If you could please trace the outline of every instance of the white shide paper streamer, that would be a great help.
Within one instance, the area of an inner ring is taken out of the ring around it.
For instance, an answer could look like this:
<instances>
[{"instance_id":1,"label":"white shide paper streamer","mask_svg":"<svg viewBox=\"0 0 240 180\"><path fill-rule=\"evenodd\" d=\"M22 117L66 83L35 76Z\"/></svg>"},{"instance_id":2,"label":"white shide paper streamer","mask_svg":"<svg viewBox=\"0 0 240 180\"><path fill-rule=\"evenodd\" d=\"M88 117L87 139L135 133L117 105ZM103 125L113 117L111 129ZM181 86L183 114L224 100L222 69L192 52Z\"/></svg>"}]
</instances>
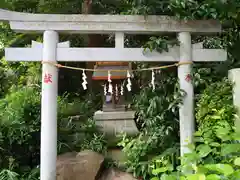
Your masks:
<instances>
[{"instance_id":1,"label":"white shide paper streamer","mask_svg":"<svg viewBox=\"0 0 240 180\"><path fill-rule=\"evenodd\" d=\"M88 84L86 80L87 78L86 73L85 75L85 70L83 70L82 73L82 81L83 79L82 85L84 90L88 89L87 88L87 84Z\"/></svg>"},{"instance_id":2,"label":"white shide paper streamer","mask_svg":"<svg viewBox=\"0 0 240 180\"><path fill-rule=\"evenodd\" d=\"M131 75L129 71L127 71L127 79L128 77L127 82L126 88L127 86L128 91L131 91L131 87L132 85L130 77L131 79Z\"/></svg>"},{"instance_id":3,"label":"white shide paper streamer","mask_svg":"<svg viewBox=\"0 0 240 180\"><path fill-rule=\"evenodd\" d=\"M108 81L109 83L108 92L112 94L113 92L113 88L111 82L112 82L111 77L111 73L112 72L108 71Z\"/></svg>"},{"instance_id":4,"label":"white shide paper streamer","mask_svg":"<svg viewBox=\"0 0 240 180\"><path fill-rule=\"evenodd\" d=\"M152 71L152 81L151 82L152 86L152 90L155 91L155 73L153 69Z\"/></svg>"}]
</instances>

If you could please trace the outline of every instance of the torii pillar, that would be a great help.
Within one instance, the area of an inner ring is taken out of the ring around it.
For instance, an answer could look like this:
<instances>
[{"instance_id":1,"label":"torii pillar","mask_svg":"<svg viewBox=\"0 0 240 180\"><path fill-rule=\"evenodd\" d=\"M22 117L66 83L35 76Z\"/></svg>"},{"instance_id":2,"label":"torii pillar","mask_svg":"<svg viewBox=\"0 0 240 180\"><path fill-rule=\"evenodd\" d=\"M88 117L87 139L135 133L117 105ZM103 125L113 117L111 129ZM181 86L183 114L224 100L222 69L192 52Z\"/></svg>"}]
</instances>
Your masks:
<instances>
[{"instance_id":1,"label":"torii pillar","mask_svg":"<svg viewBox=\"0 0 240 180\"><path fill-rule=\"evenodd\" d=\"M56 179L56 174L57 140L57 108L58 86L58 68L48 63L57 63L57 47L59 40L59 36L57 32L53 31L45 31L43 37L43 51L42 58L43 56L42 75L42 88L41 111L41 141L40 172L41 180L52 180Z\"/></svg>"},{"instance_id":2,"label":"torii pillar","mask_svg":"<svg viewBox=\"0 0 240 180\"><path fill-rule=\"evenodd\" d=\"M233 103L236 108L237 113L236 111L235 123L236 129L239 133L240 131L240 68L237 68L229 70L228 75L229 80L232 82L233 86Z\"/></svg>"},{"instance_id":3,"label":"torii pillar","mask_svg":"<svg viewBox=\"0 0 240 180\"><path fill-rule=\"evenodd\" d=\"M181 149L180 151L182 157L184 154L189 152L189 150L187 147L188 144L193 142L193 135L195 131L194 110L194 86L193 86L191 77L192 75L192 64L185 64L187 65L182 65L178 67L178 76L179 80L180 88L185 91L186 94L183 98L183 102L180 106L179 110L180 128L180 139ZM180 44L180 62L193 62L192 55L192 51L191 34L188 32L183 32L179 33L178 37Z\"/></svg>"}]
</instances>

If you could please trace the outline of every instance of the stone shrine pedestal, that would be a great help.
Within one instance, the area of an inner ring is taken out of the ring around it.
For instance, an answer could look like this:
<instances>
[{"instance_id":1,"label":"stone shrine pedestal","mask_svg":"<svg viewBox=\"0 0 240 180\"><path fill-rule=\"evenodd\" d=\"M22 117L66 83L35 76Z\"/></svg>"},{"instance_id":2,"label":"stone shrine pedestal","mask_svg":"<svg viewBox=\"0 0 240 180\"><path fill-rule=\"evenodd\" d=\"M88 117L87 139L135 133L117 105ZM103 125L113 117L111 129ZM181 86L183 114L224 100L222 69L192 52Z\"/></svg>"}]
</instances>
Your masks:
<instances>
[{"instance_id":1,"label":"stone shrine pedestal","mask_svg":"<svg viewBox=\"0 0 240 180\"><path fill-rule=\"evenodd\" d=\"M108 136L113 136L113 137L121 133L127 133L127 135L134 135L138 133L139 132L137 128L134 120L135 112L133 111L112 111L110 112L98 111L94 113L94 118L96 121L97 126L99 126L104 133Z\"/></svg>"},{"instance_id":2,"label":"stone shrine pedestal","mask_svg":"<svg viewBox=\"0 0 240 180\"><path fill-rule=\"evenodd\" d=\"M126 111L124 110L120 111L121 108L117 108L116 111L99 111L95 112L94 117L96 124L105 135L108 143L108 151L107 156L112 159L119 162L119 164L123 164L125 159L124 152L122 152L121 148L117 148L116 145L119 140L117 136L118 134L125 133L129 136L133 136L137 134L139 132L135 123L134 119L135 115L135 111ZM106 107L102 108L106 110Z\"/></svg>"}]
</instances>

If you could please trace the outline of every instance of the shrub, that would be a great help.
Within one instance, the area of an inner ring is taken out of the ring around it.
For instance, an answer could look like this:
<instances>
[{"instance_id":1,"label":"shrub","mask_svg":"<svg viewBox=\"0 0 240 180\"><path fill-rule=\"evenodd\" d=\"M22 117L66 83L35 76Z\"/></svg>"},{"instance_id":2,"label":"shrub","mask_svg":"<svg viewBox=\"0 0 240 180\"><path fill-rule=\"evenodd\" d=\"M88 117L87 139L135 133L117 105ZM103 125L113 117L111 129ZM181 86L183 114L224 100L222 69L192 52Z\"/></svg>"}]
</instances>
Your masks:
<instances>
[{"instance_id":1,"label":"shrub","mask_svg":"<svg viewBox=\"0 0 240 180\"><path fill-rule=\"evenodd\" d=\"M24 87L19 90L14 87L9 94L5 98L0 100L0 127L3 139L1 144L2 150L0 152L3 158L0 165L2 167L7 167L9 163L9 158L14 157L15 166L28 166L33 167L37 164L39 164L39 155L40 133L39 135L40 127L40 93L34 88Z\"/></svg>"},{"instance_id":2,"label":"shrub","mask_svg":"<svg viewBox=\"0 0 240 180\"><path fill-rule=\"evenodd\" d=\"M178 153L179 130L178 113L178 106L181 101L181 97L180 92L178 86L177 79L174 73L162 71L160 74L156 74L156 88L154 92L148 83L146 87L143 86L139 94L135 96L134 101L134 106L136 111L137 117L136 121L141 132L137 137L129 137L123 136L122 140L119 144L119 146L123 147L123 151L127 159L125 163L127 170L133 173L137 177L141 177L147 180L150 176L151 172L150 164L151 166L151 159L153 159L170 147L174 147L176 149L173 153Z\"/></svg>"},{"instance_id":3,"label":"shrub","mask_svg":"<svg viewBox=\"0 0 240 180\"><path fill-rule=\"evenodd\" d=\"M152 167L152 173L154 177L150 180L161 180L159 179L174 180L180 179L187 180L198 180L203 179L210 180L214 180L227 179L236 180L240 178L240 165L239 161L240 147L240 142L236 142L240 140L240 134L235 132L228 133L226 134L224 127L222 130L215 134L221 139L221 143L213 141L209 143L203 139L203 142L200 144L195 146L193 145L189 145L192 149L191 153L185 154L181 159L182 164L178 167L177 171L173 171L173 165L168 160L160 159L154 161Z\"/></svg>"},{"instance_id":4,"label":"shrub","mask_svg":"<svg viewBox=\"0 0 240 180\"><path fill-rule=\"evenodd\" d=\"M197 111L196 115L196 119L198 124L198 131L201 133L205 140L209 142L214 141L218 141L219 139L216 134L219 129L219 128L223 128L227 131L229 131L229 132L233 130L235 109L233 105L232 88L232 84L226 79L221 80L223 81L213 83L206 88L201 95L199 101L198 100L196 111Z\"/></svg>"},{"instance_id":5,"label":"shrub","mask_svg":"<svg viewBox=\"0 0 240 180\"><path fill-rule=\"evenodd\" d=\"M189 147L192 151L184 155L181 159L181 164L177 170L173 168L173 164L168 160L161 158L153 161L152 166L152 174L153 178L150 180L161 180L159 179L174 180L180 179L187 180L203 179L210 180L227 179L236 180L240 178L240 165L239 161L240 147L240 136L239 132L235 132L234 123L235 108L234 108L232 100L232 87L227 79L223 79L222 81L213 83L206 88L201 95L197 105L197 114L198 130L195 135L195 144L190 144Z\"/></svg>"},{"instance_id":6,"label":"shrub","mask_svg":"<svg viewBox=\"0 0 240 180\"><path fill-rule=\"evenodd\" d=\"M13 87L9 93L2 99L0 99L0 169L4 169L1 173L3 177L8 176L24 177L25 180L31 173L31 169L32 169L39 165L40 157L40 133L41 105L40 90L37 88L28 86L19 88ZM96 126L93 121L87 119L91 117L94 110L91 109L93 101L90 99L83 101L76 100L69 102L66 97L59 97L58 102L59 111L58 116L58 153L62 153L72 151L79 151L85 148L94 150L100 152L104 152L106 148L105 143L104 136L98 132ZM73 120L74 115L78 115L77 119ZM12 173L14 170L16 174Z\"/></svg>"}]
</instances>

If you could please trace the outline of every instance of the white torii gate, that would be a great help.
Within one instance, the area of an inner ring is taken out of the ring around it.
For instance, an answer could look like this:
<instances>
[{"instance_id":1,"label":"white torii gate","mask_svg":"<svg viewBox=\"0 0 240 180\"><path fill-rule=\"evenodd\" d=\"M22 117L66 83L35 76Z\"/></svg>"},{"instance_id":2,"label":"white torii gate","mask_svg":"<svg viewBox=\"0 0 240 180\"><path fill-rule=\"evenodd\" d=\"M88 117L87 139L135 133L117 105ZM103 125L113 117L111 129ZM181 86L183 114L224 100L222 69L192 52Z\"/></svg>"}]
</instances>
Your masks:
<instances>
[{"instance_id":1,"label":"white torii gate","mask_svg":"<svg viewBox=\"0 0 240 180\"><path fill-rule=\"evenodd\" d=\"M191 33L214 33L221 32L221 24L217 21L178 21L173 18L165 16L150 16L146 17L142 16L122 15L65 15L43 14L34 14L14 12L0 9L0 21L8 21L12 29L18 32L27 33L43 33L43 44L35 42L33 42L31 48L5 48L5 58L9 61L42 61L51 63L43 63L42 72L42 90L41 125L41 169L40 176L41 180L56 180L57 136L57 107L58 69L50 64L59 61L130 61L155 62L159 61L164 62L197 62L224 61L228 58L226 51L219 49L203 49L202 44L191 45ZM192 82L185 79L191 72L191 64L185 64L178 67L178 75L180 84L180 88L187 93L179 110L180 124L180 133L181 155L188 152L187 144L192 142L192 138L194 131L194 92ZM178 38L180 42L180 47L174 46L168 52L158 53L157 51L144 53L142 48L124 48L124 34L155 34L161 32L167 32L178 33ZM87 33L106 34L115 33L115 48L70 48L70 42L59 43L59 37L58 32L63 33Z\"/></svg>"}]
</instances>

